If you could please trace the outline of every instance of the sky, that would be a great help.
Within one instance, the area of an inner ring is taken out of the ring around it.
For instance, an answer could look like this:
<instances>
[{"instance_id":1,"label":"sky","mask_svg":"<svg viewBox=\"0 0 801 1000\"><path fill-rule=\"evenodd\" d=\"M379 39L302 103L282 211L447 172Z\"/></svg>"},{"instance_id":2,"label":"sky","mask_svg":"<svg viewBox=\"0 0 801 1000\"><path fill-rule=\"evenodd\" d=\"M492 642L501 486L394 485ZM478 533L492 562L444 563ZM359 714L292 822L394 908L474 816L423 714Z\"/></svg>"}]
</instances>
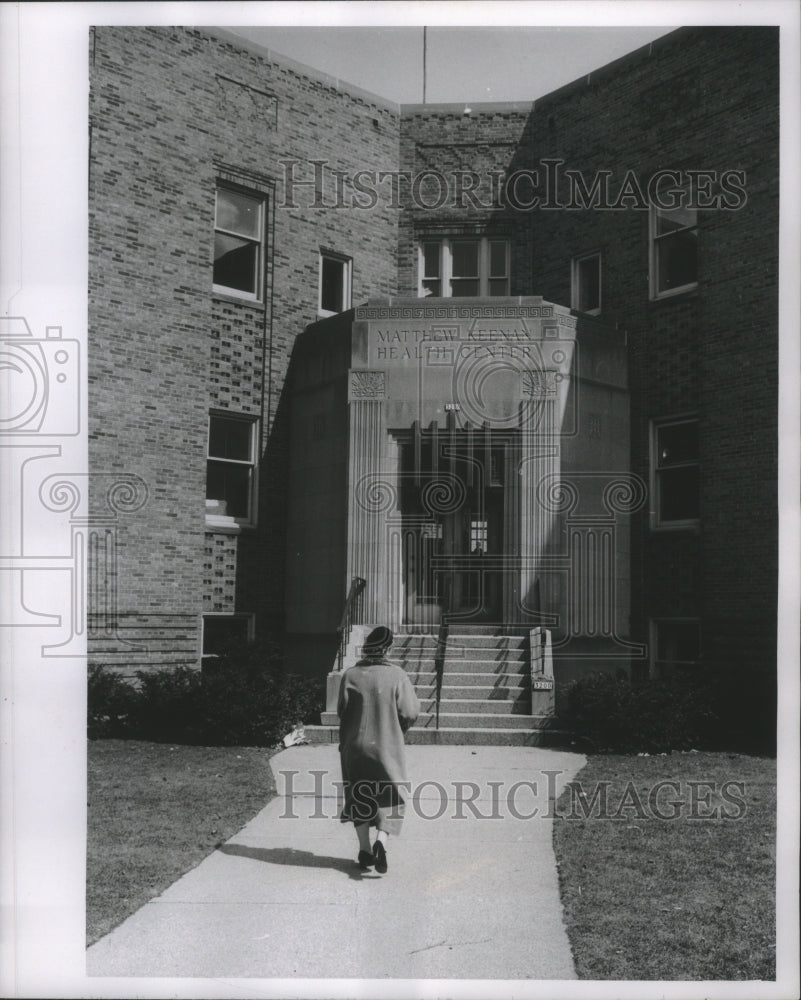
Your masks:
<instances>
[{"instance_id":1,"label":"sky","mask_svg":"<svg viewBox=\"0 0 801 1000\"><path fill-rule=\"evenodd\" d=\"M529 27L521 26L483 27L428 27L426 34L426 102L433 103L497 101L530 101L580 77L672 30L668 25L638 27ZM230 27L226 29L261 45L397 103L421 103L423 99L423 27Z\"/></svg>"}]
</instances>

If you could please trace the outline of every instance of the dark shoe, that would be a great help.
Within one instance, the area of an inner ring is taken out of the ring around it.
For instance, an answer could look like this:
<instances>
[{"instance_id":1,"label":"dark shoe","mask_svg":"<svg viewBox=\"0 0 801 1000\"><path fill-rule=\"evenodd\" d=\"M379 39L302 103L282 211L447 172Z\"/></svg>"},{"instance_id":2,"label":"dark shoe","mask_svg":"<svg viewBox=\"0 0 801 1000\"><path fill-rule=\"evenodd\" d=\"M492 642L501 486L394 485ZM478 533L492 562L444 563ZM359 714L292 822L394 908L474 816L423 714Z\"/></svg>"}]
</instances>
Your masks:
<instances>
[{"instance_id":1,"label":"dark shoe","mask_svg":"<svg viewBox=\"0 0 801 1000\"><path fill-rule=\"evenodd\" d=\"M387 857L385 847L381 841L376 841L373 850L373 855L376 871L381 874L386 873L388 868Z\"/></svg>"},{"instance_id":2,"label":"dark shoe","mask_svg":"<svg viewBox=\"0 0 801 1000\"><path fill-rule=\"evenodd\" d=\"M360 850L358 856L358 863L361 870L364 871L370 870L374 866L375 862L374 856L369 852Z\"/></svg>"}]
</instances>

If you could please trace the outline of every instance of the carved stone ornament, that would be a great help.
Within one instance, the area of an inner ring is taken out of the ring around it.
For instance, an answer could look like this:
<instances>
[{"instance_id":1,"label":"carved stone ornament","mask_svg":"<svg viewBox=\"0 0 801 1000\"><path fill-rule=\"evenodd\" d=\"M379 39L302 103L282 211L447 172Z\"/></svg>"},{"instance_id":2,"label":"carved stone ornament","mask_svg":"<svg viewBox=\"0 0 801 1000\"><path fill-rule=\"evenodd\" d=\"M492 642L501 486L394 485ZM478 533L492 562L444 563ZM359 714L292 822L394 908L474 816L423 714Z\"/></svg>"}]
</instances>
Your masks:
<instances>
[{"instance_id":1,"label":"carved stone ornament","mask_svg":"<svg viewBox=\"0 0 801 1000\"><path fill-rule=\"evenodd\" d=\"M521 373L522 377L521 391L524 396L534 397L538 398L555 395L557 390L555 371L535 370L528 370Z\"/></svg>"},{"instance_id":2,"label":"carved stone ornament","mask_svg":"<svg viewBox=\"0 0 801 1000\"><path fill-rule=\"evenodd\" d=\"M385 397L385 384L386 376L383 371L352 371L350 379L350 397L354 400L366 400L379 399Z\"/></svg>"}]
</instances>

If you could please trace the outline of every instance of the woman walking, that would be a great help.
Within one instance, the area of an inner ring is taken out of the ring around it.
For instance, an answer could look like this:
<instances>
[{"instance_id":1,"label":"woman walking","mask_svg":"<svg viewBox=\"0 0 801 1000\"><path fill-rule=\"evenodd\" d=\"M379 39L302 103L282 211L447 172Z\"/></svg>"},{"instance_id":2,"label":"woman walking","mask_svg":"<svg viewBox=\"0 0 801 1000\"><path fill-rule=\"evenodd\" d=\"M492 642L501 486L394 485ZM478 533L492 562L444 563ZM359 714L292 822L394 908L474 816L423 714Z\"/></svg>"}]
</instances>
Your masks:
<instances>
[{"instance_id":1,"label":"woman walking","mask_svg":"<svg viewBox=\"0 0 801 1000\"><path fill-rule=\"evenodd\" d=\"M412 684L404 670L388 660L386 655L394 639L390 628L379 626L368 635L364 645L364 657L354 666L345 670L341 682L338 705L340 724L340 754L344 791L344 804L341 821L354 823L359 843L358 864L363 871L374 867L382 875L388 868L386 846L390 834L398 835L402 824L404 804L404 784L408 784L405 765L405 732L419 716L420 706ZM375 844L370 844L371 826L377 829Z\"/></svg>"}]
</instances>

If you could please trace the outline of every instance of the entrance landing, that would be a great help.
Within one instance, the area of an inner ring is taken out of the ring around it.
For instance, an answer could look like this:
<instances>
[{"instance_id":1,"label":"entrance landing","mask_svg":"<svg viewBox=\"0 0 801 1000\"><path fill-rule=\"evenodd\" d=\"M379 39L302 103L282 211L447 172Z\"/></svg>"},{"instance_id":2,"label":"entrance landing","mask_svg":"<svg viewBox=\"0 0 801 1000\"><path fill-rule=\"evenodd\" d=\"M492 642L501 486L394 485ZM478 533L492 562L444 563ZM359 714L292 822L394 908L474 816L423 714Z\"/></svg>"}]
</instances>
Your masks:
<instances>
[{"instance_id":1,"label":"entrance landing","mask_svg":"<svg viewBox=\"0 0 801 1000\"><path fill-rule=\"evenodd\" d=\"M559 728L553 714L553 677L538 681L540 688L533 691L528 631L508 627L452 625L447 638L411 626L399 631L389 655L392 660L404 668L412 681L421 704L421 715L405 737L408 745L561 746L567 743L569 734ZM335 713L325 712L322 726L306 726L306 735L314 743L338 742L338 719Z\"/></svg>"}]
</instances>

